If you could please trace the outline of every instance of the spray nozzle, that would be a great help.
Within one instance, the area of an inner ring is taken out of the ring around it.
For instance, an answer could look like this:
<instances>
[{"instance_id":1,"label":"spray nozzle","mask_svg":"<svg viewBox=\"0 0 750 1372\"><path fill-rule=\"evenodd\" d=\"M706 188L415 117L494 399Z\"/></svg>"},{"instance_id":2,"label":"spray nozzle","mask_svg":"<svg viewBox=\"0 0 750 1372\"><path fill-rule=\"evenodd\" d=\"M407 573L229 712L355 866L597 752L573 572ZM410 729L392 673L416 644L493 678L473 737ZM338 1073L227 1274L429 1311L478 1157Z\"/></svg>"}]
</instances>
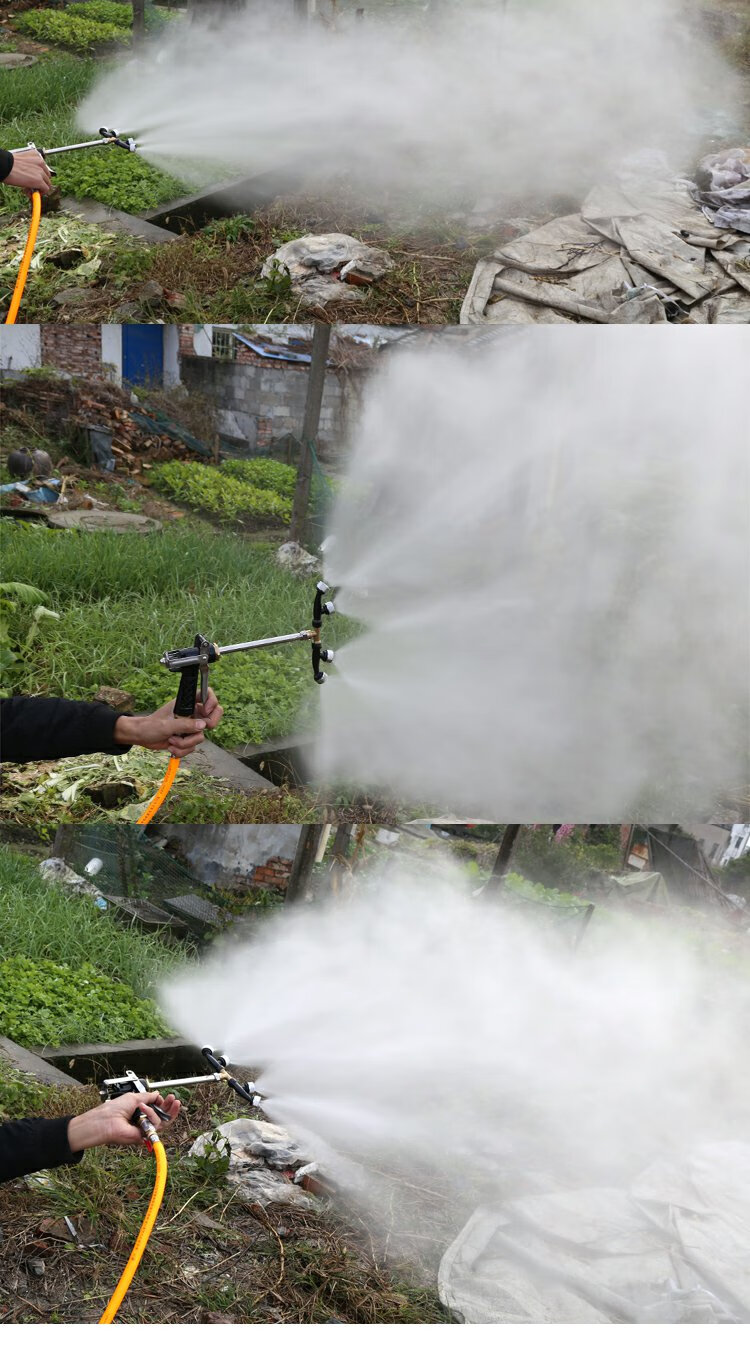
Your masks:
<instances>
[{"instance_id":1,"label":"spray nozzle","mask_svg":"<svg viewBox=\"0 0 750 1372\"><path fill-rule=\"evenodd\" d=\"M137 142L131 137L119 134L116 130L110 128L102 127L98 130L104 140L113 143L127 151L134 152L137 150Z\"/></svg>"},{"instance_id":2,"label":"spray nozzle","mask_svg":"<svg viewBox=\"0 0 750 1372\"><path fill-rule=\"evenodd\" d=\"M155 1081L137 1076L130 1068L120 1077L105 1079L98 1090L102 1100L113 1099L127 1092L163 1091L182 1086L192 1086L214 1082L223 1082L244 1100L255 1107L260 1106L262 1098L253 1082L241 1083L228 1072L227 1058L215 1053L211 1047L202 1047L201 1052L211 1070L210 1074L190 1076L166 1080ZM150 1107L165 1121L169 1121L169 1116L153 1103Z\"/></svg>"}]
</instances>

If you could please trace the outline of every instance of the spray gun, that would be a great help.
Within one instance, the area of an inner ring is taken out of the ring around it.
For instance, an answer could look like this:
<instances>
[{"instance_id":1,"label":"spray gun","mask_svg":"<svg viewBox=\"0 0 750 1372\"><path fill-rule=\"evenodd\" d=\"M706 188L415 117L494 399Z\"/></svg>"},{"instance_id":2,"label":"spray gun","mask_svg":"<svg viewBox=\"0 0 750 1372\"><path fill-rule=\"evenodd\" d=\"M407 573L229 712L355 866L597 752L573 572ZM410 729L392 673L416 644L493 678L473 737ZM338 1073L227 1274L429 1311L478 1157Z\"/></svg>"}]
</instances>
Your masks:
<instances>
[{"instance_id":1,"label":"spray gun","mask_svg":"<svg viewBox=\"0 0 750 1372\"><path fill-rule=\"evenodd\" d=\"M255 1107L259 1106L262 1098L253 1082L240 1083L228 1070L228 1062L225 1057L216 1054L211 1047L203 1047L201 1052L211 1070L208 1074L156 1081L139 1077L133 1070L127 1069L122 1076L105 1079L98 1090L102 1101L117 1098L125 1094L155 1091L162 1092L185 1086L191 1087L212 1082L223 1082L246 1102ZM159 1106L150 1106L159 1117L168 1122L170 1117ZM145 1117L138 1107L141 1126Z\"/></svg>"},{"instance_id":2,"label":"spray gun","mask_svg":"<svg viewBox=\"0 0 750 1372\"><path fill-rule=\"evenodd\" d=\"M333 651L321 645L322 616L334 614L335 607L332 601L324 601L323 596L331 589L321 580L316 587L311 628L275 637L227 645L221 647L198 633L191 647L165 652L159 662L171 671L180 673L180 681L174 712L177 716L189 718L195 713L198 684L200 677L200 702L205 705L208 697L208 685L209 667L226 654L264 648L300 641L309 641L312 646L312 666L314 679L319 685L326 681L328 675L321 669L321 663L331 663L335 657Z\"/></svg>"},{"instance_id":3,"label":"spray gun","mask_svg":"<svg viewBox=\"0 0 750 1372\"><path fill-rule=\"evenodd\" d=\"M44 149L31 141L24 149L13 149L14 154L34 149L46 160L49 156L101 146L110 145L117 146L129 152L136 152L137 144L133 138L119 134L115 129L99 128L100 138L73 144L65 145L56 148Z\"/></svg>"}]
</instances>

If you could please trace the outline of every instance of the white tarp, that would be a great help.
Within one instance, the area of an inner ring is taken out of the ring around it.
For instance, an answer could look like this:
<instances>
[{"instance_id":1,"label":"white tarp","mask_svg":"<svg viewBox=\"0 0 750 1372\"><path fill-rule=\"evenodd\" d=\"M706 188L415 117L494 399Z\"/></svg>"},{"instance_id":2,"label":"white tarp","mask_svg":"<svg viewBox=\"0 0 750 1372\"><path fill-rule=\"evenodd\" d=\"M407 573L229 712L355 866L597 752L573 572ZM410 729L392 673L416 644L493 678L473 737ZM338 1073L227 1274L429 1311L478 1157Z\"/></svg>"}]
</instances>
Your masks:
<instances>
[{"instance_id":1,"label":"white tarp","mask_svg":"<svg viewBox=\"0 0 750 1372\"><path fill-rule=\"evenodd\" d=\"M461 323L649 323L685 322L710 323L750 323L750 239L710 221L694 200L695 185L673 176L658 154L646 154L622 166L613 182L592 187L578 214L562 216L535 228L478 262L462 308Z\"/></svg>"},{"instance_id":2,"label":"white tarp","mask_svg":"<svg viewBox=\"0 0 750 1372\"><path fill-rule=\"evenodd\" d=\"M743 1323L750 1321L750 1146L742 1141L705 1144L683 1159L654 1163L627 1189L600 1187L526 1194L497 1210L478 1209L443 1257L439 1274L440 1300L466 1323ZM526 1191L533 1187L533 1178L526 1178Z\"/></svg>"}]
</instances>

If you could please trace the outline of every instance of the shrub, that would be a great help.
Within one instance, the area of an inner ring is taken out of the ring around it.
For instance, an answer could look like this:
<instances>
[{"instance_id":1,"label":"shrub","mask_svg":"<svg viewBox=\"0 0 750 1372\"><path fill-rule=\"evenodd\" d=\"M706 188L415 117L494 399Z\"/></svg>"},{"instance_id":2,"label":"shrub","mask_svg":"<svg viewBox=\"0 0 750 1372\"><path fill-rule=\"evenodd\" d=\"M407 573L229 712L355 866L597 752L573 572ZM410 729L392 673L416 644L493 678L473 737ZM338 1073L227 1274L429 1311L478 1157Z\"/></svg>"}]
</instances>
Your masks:
<instances>
[{"instance_id":1,"label":"shrub","mask_svg":"<svg viewBox=\"0 0 750 1372\"><path fill-rule=\"evenodd\" d=\"M275 519L287 523L291 516L292 500L271 490L260 489L217 468L189 462L171 462L158 467L152 476L153 484L174 498L194 508L208 511L224 521L234 521L244 516Z\"/></svg>"},{"instance_id":2,"label":"shrub","mask_svg":"<svg viewBox=\"0 0 750 1372\"><path fill-rule=\"evenodd\" d=\"M91 964L84 963L75 969L46 959L34 960L23 955L7 958L0 966L0 1033L25 1046L43 1045L58 1046L67 1042L95 1041L158 1036L169 1031L153 1002L139 999L130 988L97 971Z\"/></svg>"},{"instance_id":3,"label":"shrub","mask_svg":"<svg viewBox=\"0 0 750 1372\"><path fill-rule=\"evenodd\" d=\"M223 462L220 470L233 478L246 482L258 489L272 490L280 495L292 497L295 489L297 473L294 467L271 459L264 458L246 459L229 459Z\"/></svg>"},{"instance_id":4,"label":"shrub","mask_svg":"<svg viewBox=\"0 0 750 1372\"><path fill-rule=\"evenodd\" d=\"M123 41L124 31L119 25L112 23L100 23L76 13L72 15L64 11L32 10L16 16L13 23L16 29L39 41L57 44L83 52L89 51L101 44Z\"/></svg>"},{"instance_id":5,"label":"shrub","mask_svg":"<svg viewBox=\"0 0 750 1372\"><path fill-rule=\"evenodd\" d=\"M39 40L86 52L101 44L129 41L132 27L132 9L130 5L113 0L77 0L61 10L35 9L16 15L13 22L17 30ZM147 30L159 30L168 23L167 15L157 11L154 6L147 6L145 16Z\"/></svg>"},{"instance_id":6,"label":"shrub","mask_svg":"<svg viewBox=\"0 0 750 1372\"><path fill-rule=\"evenodd\" d=\"M97 23L111 24L124 29L130 29L132 25L132 8L130 4L116 0L77 0L65 7L65 13L87 19Z\"/></svg>"}]
</instances>

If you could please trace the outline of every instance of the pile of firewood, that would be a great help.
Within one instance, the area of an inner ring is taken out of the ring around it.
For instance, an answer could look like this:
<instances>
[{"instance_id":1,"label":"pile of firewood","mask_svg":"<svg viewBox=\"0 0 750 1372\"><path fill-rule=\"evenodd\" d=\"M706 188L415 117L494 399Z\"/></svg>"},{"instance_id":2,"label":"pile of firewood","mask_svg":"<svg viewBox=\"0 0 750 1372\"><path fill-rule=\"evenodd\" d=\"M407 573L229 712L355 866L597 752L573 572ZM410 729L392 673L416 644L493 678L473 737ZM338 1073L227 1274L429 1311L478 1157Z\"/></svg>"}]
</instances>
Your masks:
<instances>
[{"instance_id":1,"label":"pile of firewood","mask_svg":"<svg viewBox=\"0 0 750 1372\"><path fill-rule=\"evenodd\" d=\"M137 412L148 414L149 410L133 402L127 392L107 381L80 380L74 383L64 378L29 377L2 384L0 388L0 424L14 422L33 426L35 431L47 431L66 436L79 454L86 458L86 430L94 426L106 430L111 436L112 452L118 467L134 476L159 461L196 459L196 454L179 439L148 431L140 426L134 417Z\"/></svg>"}]
</instances>

